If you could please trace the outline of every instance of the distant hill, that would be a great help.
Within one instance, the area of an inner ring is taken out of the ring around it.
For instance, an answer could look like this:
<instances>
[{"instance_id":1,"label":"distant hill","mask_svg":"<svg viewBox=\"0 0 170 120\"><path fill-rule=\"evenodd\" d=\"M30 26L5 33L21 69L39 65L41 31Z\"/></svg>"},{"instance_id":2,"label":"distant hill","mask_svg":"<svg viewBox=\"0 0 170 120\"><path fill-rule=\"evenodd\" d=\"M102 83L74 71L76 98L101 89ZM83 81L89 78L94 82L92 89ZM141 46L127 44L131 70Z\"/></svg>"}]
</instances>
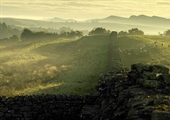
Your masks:
<instances>
[{"instance_id":1,"label":"distant hill","mask_svg":"<svg viewBox=\"0 0 170 120\"><path fill-rule=\"evenodd\" d=\"M149 17L151 16L141 15L137 16L133 15L128 18L121 17L115 16L110 16L106 18L102 19L99 19L98 22L109 22L116 23L114 22L118 23L122 23L135 24L149 25L160 26L165 26L170 25L170 19L162 18L164 17L153 16Z\"/></svg>"},{"instance_id":2,"label":"distant hill","mask_svg":"<svg viewBox=\"0 0 170 120\"><path fill-rule=\"evenodd\" d=\"M132 28L138 28L142 30L147 34L158 34L158 32L162 32L162 34L165 30L169 29L170 23L170 19L163 18L158 16L151 16L141 15L137 16L133 15L128 18L123 17L115 16L112 15L102 19L94 19L90 20L78 21L71 19L64 19L56 17L50 19L40 20L32 20L24 19L6 18L0 18L0 22L4 22L10 25L14 25L19 26L24 28L25 27L31 28L32 27L40 27L49 28L58 29L62 27L69 27L75 30L91 30L96 27L103 27L110 30L123 31L121 30L126 31Z\"/></svg>"},{"instance_id":3,"label":"distant hill","mask_svg":"<svg viewBox=\"0 0 170 120\"><path fill-rule=\"evenodd\" d=\"M139 23L151 25L160 26L170 26L170 19L162 18L163 17L153 16L151 17L143 15L135 16L134 15L129 18L131 21L135 21Z\"/></svg>"},{"instance_id":4,"label":"distant hill","mask_svg":"<svg viewBox=\"0 0 170 120\"><path fill-rule=\"evenodd\" d=\"M14 35L19 35L21 32L20 28L10 25L7 25L7 24L3 22L2 24L0 21L0 31L1 35L0 33L0 39L8 38L13 36Z\"/></svg>"},{"instance_id":5,"label":"distant hill","mask_svg":"<svg viewBox=\"0 0 170 120\"><path fill-rule=\"evenodd\" d=\"M99 19L99 22L119 22L117 23L127 22L128 20L128 18L121 17L117 16L111 16L101 19Z\"/></svg>"},{"instance_id":6,"label":"distant hill","mask_svg":"<svg viewBox=\"0 0 170 120\"><path fill-rule=\"evenodd\" d=\"M76 22L76 20L72 19L65 19L57 17L53 17L55 18L47 19L47 21L56 22Z\"/></svg>"}]
</instances>

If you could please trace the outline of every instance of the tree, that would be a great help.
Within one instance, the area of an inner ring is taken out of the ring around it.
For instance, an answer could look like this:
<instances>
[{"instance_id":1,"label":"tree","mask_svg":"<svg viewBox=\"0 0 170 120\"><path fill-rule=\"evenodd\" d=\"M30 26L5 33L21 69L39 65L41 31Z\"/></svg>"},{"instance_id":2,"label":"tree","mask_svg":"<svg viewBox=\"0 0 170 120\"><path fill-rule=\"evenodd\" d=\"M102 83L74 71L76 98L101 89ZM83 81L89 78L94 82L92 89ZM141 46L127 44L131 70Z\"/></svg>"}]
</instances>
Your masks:
<instances>
[{"instance_id":1,"label":"tree","mask_svg":"<svg viewBox=\"0 0 170 120\"><path fill-rule=\"evenodd\" d=\"M129 30L128 29L128 33L131 35L144 35L144 32L143 31L138 29L139 28L133 28Z\"/></svg>"},{"instance_id":2,"label":"tree","mask_svg":"<svg viewBox=\"0 0 170 120\"><path fill-rule=\"evenodd\" d=\"M20 40L26 40L31 39L32 35L33 37L33 32L30 30L26 28L25 28L21 34L20 38L22 39Z\"/></svg>"},{"instance_id":3,"label":"tree","mask_svg":"<svg viewBox=\"0 0 170 120\"><path fill-rule=\"evenodd\" d=\"M90 31L89 34L90 35L92 35L105 34L110 32L105 29L106 28L99 27L97 28L96 28Z\"/></svg>"},{"instance_id":4,"label":"tree","mask_svg":"<svg viewBox=\"0 0 170 120\"><path fill-rule=\"evenodd\" d=\"M8 29L8 27L4 21L2 24L2 28L4 29Z\"/></svg>"},{"instance_id":5,"label":"tree","mask_svg":"<svg viewBox=\"0 0 170 120\"><path fill-rule=\"evenodd\" d=\"M121 31L117 34L120 36L124 36L129 34L125 31Z\"/></svg>"},{"instance_id":6,"label":"tree","mask_svg":"<svg viewBox=\"0 0 170 120\"><path fill-rule=\"evenodd\" d=\"M14 35L8 39L15 41L19 41L20 39L18 35Z\"/></svg>"},{"instance_id":7,"label":"tree","mask_svg":"<svg viewBox=\"0 0 170 120\"><path fill-rule=\"evenodd\" d=\"M74 37L82 37L83 36L83 32L79 31L74 31Z\"/></svg>"},{"instance_id":8,"label":"tree","mask_svg":"<svg viewBox=\"0 0 170 120\"><path fill-rule=\"evenodd\" d=\"M164 32L165 37L166 36L170 36L170 29L168 29L168 30Z\"/></svg>"}]
</instances>

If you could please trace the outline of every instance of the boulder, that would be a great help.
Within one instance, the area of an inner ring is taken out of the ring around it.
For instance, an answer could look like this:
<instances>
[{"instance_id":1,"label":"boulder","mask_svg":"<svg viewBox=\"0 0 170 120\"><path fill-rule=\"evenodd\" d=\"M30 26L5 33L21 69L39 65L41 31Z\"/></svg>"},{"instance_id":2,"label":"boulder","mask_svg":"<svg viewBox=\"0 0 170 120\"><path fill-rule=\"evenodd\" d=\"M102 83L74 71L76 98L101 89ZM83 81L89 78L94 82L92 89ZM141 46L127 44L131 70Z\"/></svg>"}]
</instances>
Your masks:
<instances>
[{"instance_id":1,"label":"boulder","mask_svg":"<svg viewBox=\"0 0 170 120\"><path fill-rule=\"evenodd\" d=\"M163 75L163 77L165 84L170 85L170 74L167 74Z\"/></svg>"},{"instance_id":2,"label":"boulder","mask_svg":"<svg viewBox=\"0 0 170 120\"><path fill-rule=\"evenodd\" d=\"M162 65L152 65L151 67L151 71L155 73L168 74L169 74L169 68L166 67Z\"/></svg>"},{"instance_id":3,"label":"boulder","mask_svg":"<svg viewBox=\"0 0 170 120\"><path fill-rule=\"evenodd\" d=\"M100 107L101 106L93 105L84 105L82 109L81 116L82 120L86 120L86 119L90 120L94 120L94 118L95 118L97 113L99 113Z\"/></svg>"},{"instance_id":4,"label":"boulder","mask_svg":"<svg viewBox=\"0 0 170 120\"><path fill-rule=\"evenodd\" d=\"M157 110L153 111L152 115L152 119L150 120L170 120L170 112L160 111Z\"/></svg>"},{"instance_id":5,"label":"boulder","mask_svg":"<svg viewBox=\"0 0 170 120\"><path fill-rule=\"evenodd\" d=\"M162 85L160 81L154 80L143 80L142 86L146 88L160 88Z\"/></svg>"}]
</instances>

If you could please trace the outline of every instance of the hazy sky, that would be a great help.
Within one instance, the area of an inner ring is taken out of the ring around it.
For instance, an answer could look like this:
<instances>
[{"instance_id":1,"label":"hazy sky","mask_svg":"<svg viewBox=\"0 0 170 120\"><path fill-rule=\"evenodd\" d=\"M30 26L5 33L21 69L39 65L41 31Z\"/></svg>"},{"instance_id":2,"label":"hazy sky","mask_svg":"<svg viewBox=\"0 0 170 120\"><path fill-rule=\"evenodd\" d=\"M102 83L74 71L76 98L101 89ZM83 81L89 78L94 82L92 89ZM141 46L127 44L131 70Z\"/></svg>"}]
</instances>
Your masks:
<instances>
[{"instance_id":1,"label":"hazy sky","mask_svg":"<svg viewBox=\"0 0 170 120\"><path fill-rule=\"evenodd\" d=\"M28 18L40 19L44 18L53 17L68 18L80 20L82 19L86 19L103 18L112 15L120 16L124 17L128 17L132 15L137 15L144 14L149 16L153 16L154 15L163 17L168 18L170 19L170 0L0 0L0 17L7 17Z\"/></svg>"}]
</instances>

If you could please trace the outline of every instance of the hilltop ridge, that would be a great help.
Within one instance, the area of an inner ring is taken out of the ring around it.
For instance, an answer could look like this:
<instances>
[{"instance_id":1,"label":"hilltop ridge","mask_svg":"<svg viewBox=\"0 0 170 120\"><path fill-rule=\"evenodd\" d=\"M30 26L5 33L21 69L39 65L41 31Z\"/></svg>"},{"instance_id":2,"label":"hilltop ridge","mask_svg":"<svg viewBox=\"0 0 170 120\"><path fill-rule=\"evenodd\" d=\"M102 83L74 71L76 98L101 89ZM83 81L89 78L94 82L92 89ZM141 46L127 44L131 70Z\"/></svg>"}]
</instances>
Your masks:
<instances>
[{"instance_id":1,"label":"hilltop ridge","mask_svg":"<svg viewBox=\"0 0 170 120\"><path fill-rule=\"evenodd\" d=\"M5 22L6 24L18 26L23 28L25 27L29 28L34 27L40 27L47 28L58 29L62 27L69 27L73 29L80 30L90 30L92 29L100 26L110 30L117 30L115 31L127 30L131 28L137 28L141 29L147 33L148 34L158 34L158 32L162 32L168 29L169 29L170 23L170 19L165 18L157 16L154 16L138 15L139 16L133 15L128 18L117 16L112 15L105 18L97 19L99 18L94 19L80 20L82 21L71 19L64 19L59 17L49 18L51 19L34 20L26 19L8 18L0 18L0 22Z\"/></svg>"}]
</instances>

